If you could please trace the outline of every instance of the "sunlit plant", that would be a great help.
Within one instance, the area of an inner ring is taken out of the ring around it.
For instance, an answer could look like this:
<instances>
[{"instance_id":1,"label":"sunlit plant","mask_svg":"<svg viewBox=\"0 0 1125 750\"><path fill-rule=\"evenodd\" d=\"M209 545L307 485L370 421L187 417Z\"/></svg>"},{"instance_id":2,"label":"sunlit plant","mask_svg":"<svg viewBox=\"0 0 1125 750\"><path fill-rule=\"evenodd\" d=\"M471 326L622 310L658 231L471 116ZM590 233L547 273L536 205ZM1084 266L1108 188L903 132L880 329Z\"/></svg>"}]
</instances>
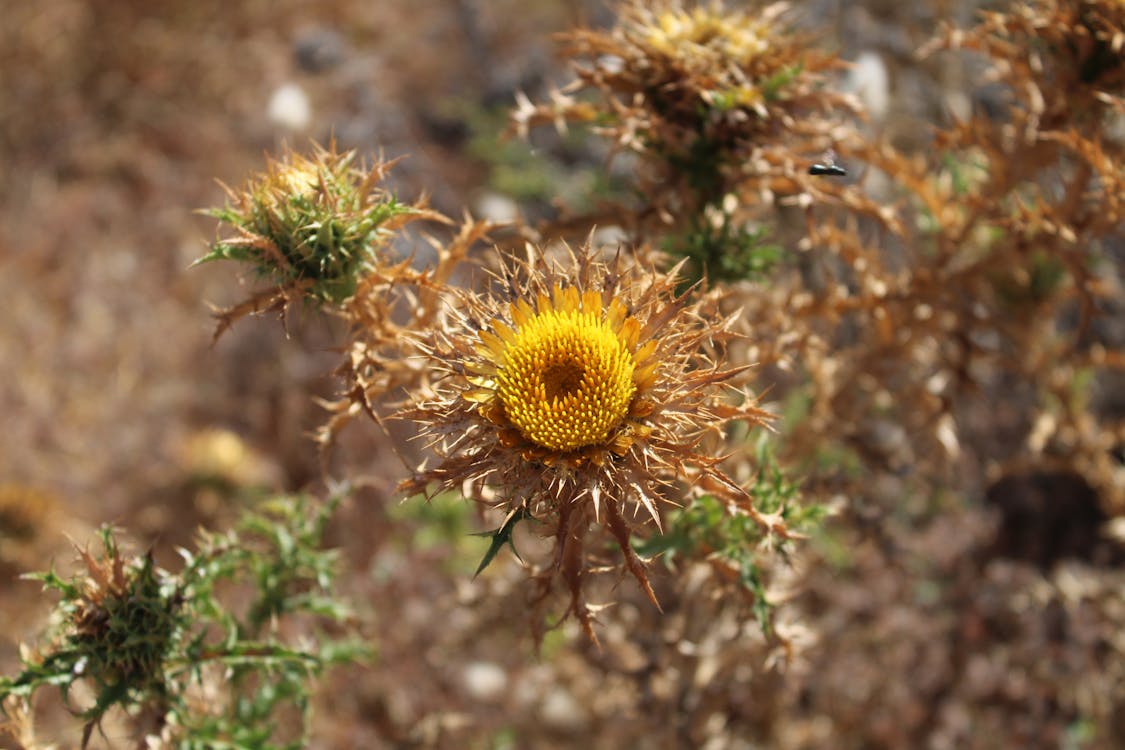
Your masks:
<instances>
[{"instance_id":1,"label":"sunlit plant","mask_svg":"<svg viewBox=\"0 0 1125 750\"><path fill-rule=\"evenodd\" d=\"M496 535L510 536L514 523L535 519L554 540L553 561L537 570L541 602L559 577L570 592L569 610L593 639L592 612L581 593L599 555L586 539L592 529L603 529L615 541L623 563L655 605L657 601L631 538L662 525L662 505L691 504L694 492L704 488L720 498L726 513L748 517L769 534L789 535L782 514L761 512L748 492L721 470L719 448L727 424L765 425L770 418L744 384L747 366L724 366L721 351L734 318L716 315L715 295L676 294L677 278L617 253L606 258L587 244L552 260L530 245L526 260L505 262L489 291L453 290L455 315L424 349L431 366L443 374L431 391L418 393L398 417L420 424L439 462L422 468L400 488L410 494L455 490L502 512L506 520Z\"/></svg>"}]
</instances>

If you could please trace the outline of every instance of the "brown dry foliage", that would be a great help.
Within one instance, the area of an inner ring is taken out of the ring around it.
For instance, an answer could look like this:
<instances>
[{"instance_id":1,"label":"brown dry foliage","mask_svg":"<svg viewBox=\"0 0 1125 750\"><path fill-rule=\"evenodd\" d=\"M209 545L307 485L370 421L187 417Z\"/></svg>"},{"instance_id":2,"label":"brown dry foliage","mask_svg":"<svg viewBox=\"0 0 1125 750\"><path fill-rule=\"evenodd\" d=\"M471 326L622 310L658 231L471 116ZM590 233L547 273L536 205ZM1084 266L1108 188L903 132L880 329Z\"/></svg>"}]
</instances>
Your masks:
<instances>
[{"instance_id":1,"label":"brown dry foliage","mask_svg":"<svg viewBox=\"0 0 1125 750\"><path fill-rule=\"evenodd\" d=\"M1094 727L1095 747L1119 742L1125 653L1094 661L1077 643L1110 623L1118 610L1119 555L1097 539L1125 510L1120 454L1125 422L1112 405L1125 357L1119 326L1125 149L1122 134L1125 6L1112 0L1068 3L1038 2L987 15L970 31L944 27L922 54L935 56L966 48L982 55L1007 97L1001 109L935 130L930 154L904 154L830 112L824 120L772 116L722 169L715 183L739 198L733 215L770 222L799 252L765 283L739 286L747 346L738 356L763 365L774 395L796 405L796 418L780 430L788 459L808 472L805 490L843 511L831 534L844 550L825 549L803 576L809 591L798 616L822 642L797 655L799 693L783 697L768 718L733 709L724 716L787 747L919 746L929 741L990 748L991 730L1030 742L1061 743L1068 726ZM669 168L649 146L669 124L656 89L633 83L623 104L614 96L622 78L661 80L668 57L639 62L630 39L637 10L626 10L623 31L570 34L571 50L586 54L593 39L612 75L581 67L573 89L594 89L593 101L553 93L551 104L517 109L516 123L545 124L561 117L596 123L595 132L636 148L646 167ZM637 218L668 211L665 227L682 226L694 207L684 199L683 175L650 182L641 174L645 203L621 223L642 237L655 229ZM831 144L858 179L834 182L805 174L809 154ZM921 606L910 599L910 581L934 587L933 603ZM844 560L853 582L841 587L829 568L832 555ZM1059 559L1076 555L1098 567L1051 570ZM1013 723L1011 710L1038 700L1037 707ZM1080 686L1083 676L1100 685L1100 698ZM1031 685L1013 684L1013 673L1028 674ZM682 90L664 82L659 92Z\"/></svg>"}]
</instances>

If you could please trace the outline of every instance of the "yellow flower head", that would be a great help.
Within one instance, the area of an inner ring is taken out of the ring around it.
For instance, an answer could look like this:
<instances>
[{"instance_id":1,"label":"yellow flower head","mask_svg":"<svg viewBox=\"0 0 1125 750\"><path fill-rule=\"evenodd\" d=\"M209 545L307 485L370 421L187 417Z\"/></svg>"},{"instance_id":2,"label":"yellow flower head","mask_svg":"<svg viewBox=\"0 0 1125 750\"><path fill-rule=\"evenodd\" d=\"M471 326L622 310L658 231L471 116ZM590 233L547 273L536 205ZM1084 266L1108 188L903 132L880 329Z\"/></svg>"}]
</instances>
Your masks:
<instances>
[{"instance_id":1,"label":"yellow flower head","mask_svg":"<svg viewBox=\"0 0 1125 750\"><path fill-rule=\"evenodd\" d=\"M480 337L487 352L498 364L496 393L509 420L528 441L548 449L567 451L604 443L613 430L623 422L637 387L635 354L639 325L635 318L627 316L624 304L615 299L606 310L597 292L578 293L577 289L556 286L551 297L541 297L535 310L525 302L511 304L512 328L498 321L496 334L482 330Z\"/></svg>"},{"instance_id":2,"label":"yellow flower head","mask_svg":"<svg viewBox=\"0 0 1125 750\"><path fill-rule=\"evenodd\" d=\"M701 295L693 302L675 292L676 277L616 257L605 261L586 245L562 263L549 262L533 247L526 261L510 263L496 275L493 293L456 292L452 318L425 348L433 367L445 373L428 393L419 393L399 417L419 423L440 461L401 485L409 494L456 490L504 510L507 522L530 517L546 525L555 540L555 560L539 577L543 602L557 576L565 581L571 593L571 609L592 637L591 616L581 598L582 581L594 565L583 543L589 529L603 527L615 539L625 565L655 603L644 569L629 540L637 533L661 525L661 501L684 504L692 485L726 497L731 509L758 518L746 493L717 469L718 459L703 450L716 443L725 424L735 420L761 425L768 418L745 393L723 385L748 368L722 369L715 352L734 320L716 315L714 295Z\"/></svg>"}]
</instances>

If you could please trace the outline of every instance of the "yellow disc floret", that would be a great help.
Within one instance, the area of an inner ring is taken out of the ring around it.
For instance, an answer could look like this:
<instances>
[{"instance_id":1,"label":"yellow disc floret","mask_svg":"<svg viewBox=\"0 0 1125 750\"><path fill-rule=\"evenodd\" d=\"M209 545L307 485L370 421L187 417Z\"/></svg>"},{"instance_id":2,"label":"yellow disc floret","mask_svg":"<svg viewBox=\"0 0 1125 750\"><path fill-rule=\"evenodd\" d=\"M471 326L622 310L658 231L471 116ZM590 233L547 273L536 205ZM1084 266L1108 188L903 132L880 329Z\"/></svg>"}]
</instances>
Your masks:
<instances>
[{"instance_id":1,"label":"yellow disc floret","mask_svg":"<svg viewBox=\"0 0 1125 750\"><path fill-rule=\"evenodd\" d=\"M527 304L513 305L514 330L500 325L497 332L504 344L496 377L497 393L508 419L528 441L551 450L568 451L604 443L625 418L636 388L634 377L635 321L625 316L623 306L616 300L605 310L599 294L555 287L552 297L540 296L538 310L533 313Z\"/></svg>"}]
</instances>

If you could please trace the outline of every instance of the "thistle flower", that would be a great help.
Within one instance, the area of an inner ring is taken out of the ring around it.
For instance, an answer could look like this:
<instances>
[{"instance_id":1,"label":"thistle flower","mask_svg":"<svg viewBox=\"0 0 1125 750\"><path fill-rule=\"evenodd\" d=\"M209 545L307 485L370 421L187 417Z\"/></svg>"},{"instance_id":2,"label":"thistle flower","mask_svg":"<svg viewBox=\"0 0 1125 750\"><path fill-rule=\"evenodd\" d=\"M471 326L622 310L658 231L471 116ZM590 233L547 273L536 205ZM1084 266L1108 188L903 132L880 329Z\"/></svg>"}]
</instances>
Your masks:
<instances>
[{"instance_id":1,"label":"thistle flower","mask_svg":"<svg viewBox=\"0 0 1125 750\"><path fill-rule=\"evenodd\" d=\"M384 266L391 266L380 252L398 228L418 219L448 220L423 206L402 203L377 184L384 179L395 162L376 162L369 168L356 167L356 152L337 153L334 143L326 149L315 145L311 158L288 150L278 160L269 160L266 171L249 179L239 191L224 187L229 197L227 206L205 212L233 228L234 236L218 239L197 263L226 259L249 263L258 275L269 280L273 288L220 315L220 333L239 317L269 309L283 309L291 298L307 298L319 303L339 305L355 295L363 279Z\"/></svg>"},{"instance_id":2,"label":"thistle flower","mask_svg":"<svg viewBox=\"0 0 1125 750\"><path fill-rule=\"evenodd\" d=\"M557 575L570 590L570 609L593 640L592 614L582 598L583 582L593 567L586 539L591 529L604 528L617 544L625 566L655 605L659 606L631 539L645 527L660 529L662 503L689 504L688 485L722 498L728 512L750 516L770 532L789 535L779 515L766 515L755 509L748 494L718 468L720 459L704 447L731 421L763 426L769 417L749 395L729 384L749 368L721 366L717 352L736 316L716 319L713 294L693 300L675 293L676 275L645 269L639 261L601 260L587 244L571 254L567 263L551 262L529 244L527 260L507 263L495 278L497 288L487 293L457 292L456 316L424 349L433 367L445 376L398 415L420 424L440 462L431 468L422 468L399 488L411 494L458 490L507 514L495 537L508 540L516 522L530 517L546 525L554 539L554 563L539 574L538 605L545 601Z\"/></svg>"},{"instance_id":3,"label":"thistle flower","mask_svg":"<svg viewBox=\"0 0 1125 750\"><path fill-rule=\"evenodd\" d=\"M631 0L621 5L619 23L611 30L579 29L563 35L566 54L575 60L576 82L552 95L550 104L536 106L525 98L512 116L516 131L525 136L530 125L553 123L562 128L567 121L593 123L620 146L637 151L682 170L681 160L707 158L709 165L738 166L729 159L748 156L751 150L784 133L790 139L821 129L814 115L850 105L842 96L823 90L823 73L841 66L834 58L807 48L804 39L787 28L784 19L789 6L783 2L748 11L728 9L718 2L687 8L681 0L663 0L653 3ZM592 101L580 101L570 94L582 89L593 90L599 95Z\"/></svg>"},{"instance_id":4,"label":"thistle flower","mask_svg":"<svg viewBox=\"0 0 1125 750\"><path fill-rule=\"evenodd\" d=\"M81 746L85 748L95 727L111 707L163 701L167 696L168 683L164 665L183 625L180 612L184 596L154 565L151 555L127 558L122 554L110 528L100 530L103 551L99 558L79 547L78 552L86 570L65 581L53 571L25 576L42 582L45 589L54 590L63 595L57 611L60 616L59 642L26 660L24 671L13 680L0 679L0 698L27 697L40 685L57 685L68 704L71 684L78 679L88 680L96 692L96 700L89 708L76 712L86 721Z\"/></svg>"},{"instance_id":5,"label":"thistle flower","mask_svg":"<svg viewBox=\"0 0 1125 750\"><path fill-rule=\"evenodd\" d=\"M161 664L176 624L176 600L169 597L149 556L128 561L121 554L108 528L102 534L105 547L105 555L99 560L80 548L79 553L86 566L87 574L70 614L71 640L94 660L90 673L102 688L116 684L146 688L163 683Z\"/></svg>"},{"instance_id":6,"label":"thistle flower","mask_svg":"<svg viewBox=\"0 0 1125 750\"><path fill-rule=\"evenodd\" d=\"M690 6L681 0L624 1L617 25L609 30L581 28L563 35L564 53L574 61L576 81L550 94L550 101L537 105L522 95L511 117L513 130L525 138L532 127L551 124L561 131L571 122L588 124L617 149L639 156L635 193L645 200L633 216L620 210L614 218L643 238L662 237L662 248L674 257L692 258L685 274L690 281L704 278L732 280L753 278L770 266L780 250L766 241L765 223L773 211L755 213L747 209L802 191L811 183L805 169L850 130L841 127L840 114L855 111L855 101L825 88L828 73L843 66L839 60L810 48L805 37L788 29L786 2L749 10L730 9L717 2Z\"/></svg>"}]
</instances>

